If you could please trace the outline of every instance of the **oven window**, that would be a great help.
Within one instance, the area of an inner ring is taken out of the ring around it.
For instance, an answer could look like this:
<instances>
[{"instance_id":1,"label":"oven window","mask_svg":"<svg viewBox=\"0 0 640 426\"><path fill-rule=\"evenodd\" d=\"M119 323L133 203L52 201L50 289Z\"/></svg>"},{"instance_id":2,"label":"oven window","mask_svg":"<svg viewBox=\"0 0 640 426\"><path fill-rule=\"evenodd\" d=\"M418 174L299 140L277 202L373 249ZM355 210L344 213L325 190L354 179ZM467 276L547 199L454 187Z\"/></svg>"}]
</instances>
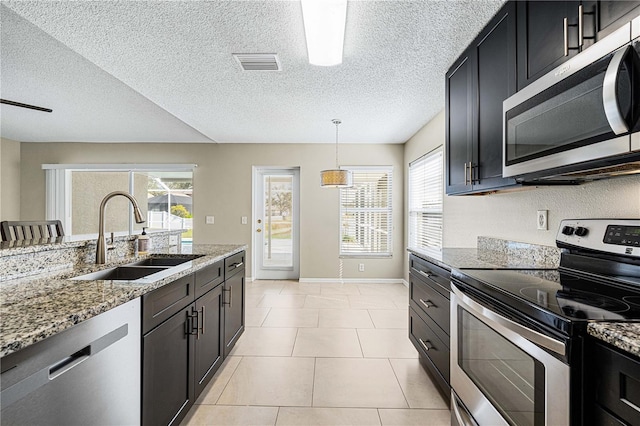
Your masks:
<instances>
[{"instance_id":1,"label":"oven window","mask_svg":"<svg viewBox=\"0 0 640 426\"><path fill-rule=\"evenodd\" d=\"M459 322L458 363L461 368L510 425L544 425L545 397L544 398L545 378L544 365L503 337L467 311L459 309Z\"/></svg>"}]
</instances>

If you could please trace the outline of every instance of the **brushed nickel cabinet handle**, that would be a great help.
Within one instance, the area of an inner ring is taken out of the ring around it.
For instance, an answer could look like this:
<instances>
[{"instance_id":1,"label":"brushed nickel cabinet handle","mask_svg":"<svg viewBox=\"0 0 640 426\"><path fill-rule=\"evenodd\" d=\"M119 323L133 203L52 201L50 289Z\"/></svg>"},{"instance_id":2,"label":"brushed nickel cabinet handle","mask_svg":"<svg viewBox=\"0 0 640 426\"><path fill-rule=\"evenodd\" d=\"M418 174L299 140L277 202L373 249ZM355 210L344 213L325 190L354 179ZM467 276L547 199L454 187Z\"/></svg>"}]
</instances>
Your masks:
<instances>
[{"instance_id":1,"label":"brushed nickel cabinet handle","mask_svg":"<svg viewBox=\"0 0 640 426\"><path fill-rule=\"evenodd\" d=\"M200 330L203 335L205 334L205 306L202 306L200 310L202 317Z\"/></svg>"},{"instance_id":2,"label":"brushed nickel cabinet handle","mask_svg":"<svg viewBox=\"0 0 640 426\"><path fill-rule=\"evenodd\" d=\"M430 300L424 301L426 300L420 299L418 300L427 308L436 307Z\"/></svg>"},{"instance_id":3,"label":"brushed nickel cabinet handle","mask_svg":"<svg viewBox=\"0 0 640 426\"><path fill-rule=\"evenodd\" d=\"M566 18L563 18L563 27L564 47L564 56L568 56L569 55L568 36L568 18L564 17Z\"/></svg>"},{"instance_id":4,"label":"brushed nickel cabinet handle","mask_svg":"<svg viewBox=\"0 0 640 426\"><path fill-rule=\"evenodd\" d=\"M434 349L434 348L430 341L424 341L420 338L418 339L420 343L426 351L429 351L430 349ZM429 344L430 346L426 345Z\"/></svg>"},{"instance_id":5,"label":"brushed nickel cabinet handle","mask_svg":"<svg viewBox=\"0 0 640 426\"><path fill-rule=\"evenodd\" d=\"M464 184L465 186L468 185L467 176L467 172L468 164L466 161L464 164Z\"/></svg>"},{"instance_id":6,"label":"brushed nickel cabinet handle","mask_svg":"<svg viewBox=\"0 0 640 426\"><path fill-rule=\"evenodd\" d=\"M578 47L582 47L584 43L584 9L582 4L577 8L579 9L578 22Z\"/></svg>"}]
</instances>

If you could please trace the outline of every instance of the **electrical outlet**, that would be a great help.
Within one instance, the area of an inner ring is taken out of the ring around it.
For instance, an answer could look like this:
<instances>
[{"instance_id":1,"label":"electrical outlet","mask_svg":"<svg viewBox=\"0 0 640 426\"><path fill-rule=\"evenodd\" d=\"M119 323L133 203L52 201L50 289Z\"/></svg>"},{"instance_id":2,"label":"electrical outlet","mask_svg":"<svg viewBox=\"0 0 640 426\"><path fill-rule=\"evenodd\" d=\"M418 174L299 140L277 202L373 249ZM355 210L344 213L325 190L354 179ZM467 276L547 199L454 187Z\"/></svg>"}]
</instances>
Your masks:
<instances>
[{"instance_id":1,"label":"electrical outlet","mask_svg":"<svg viewBox=\"0 0 640 426\"><path fill-rule=\"evenodd\" d=\"M247 225L248 221L248 218L246 216L242 216L241 219L241 224L243 225Z\"/></svg>"},{"instance_id":2,"label":"electrical outlet","mask_svg":"<svg viewBox=\"0 0 640 426\"><path fill-rule=\"evenodd\" d=\"M215 223L214 220L214 216L206 216L206 224L211 225Z\"/></svg>"},{"instance_id":3,"label":"electrical outlet","mask_svg":"<svg viewBox=\"0 0 640 426\"><path fill-rule=\"evenodd\" d=\"M539 210L538 209L536 218L537 225L537 229L540 230L548 230L548 210Z\"/></svg>"},{"instance_id":4,"label":"electrical outlet","mask_svg":"<svg viewBox=\"0 0 640 426\"><path fill-rule=\"evenodd\" d=\"M360 272L364 272L365 270L365 265L362 263L361 262L358 266L359 273Z\"/></svg>"}]
</instances>

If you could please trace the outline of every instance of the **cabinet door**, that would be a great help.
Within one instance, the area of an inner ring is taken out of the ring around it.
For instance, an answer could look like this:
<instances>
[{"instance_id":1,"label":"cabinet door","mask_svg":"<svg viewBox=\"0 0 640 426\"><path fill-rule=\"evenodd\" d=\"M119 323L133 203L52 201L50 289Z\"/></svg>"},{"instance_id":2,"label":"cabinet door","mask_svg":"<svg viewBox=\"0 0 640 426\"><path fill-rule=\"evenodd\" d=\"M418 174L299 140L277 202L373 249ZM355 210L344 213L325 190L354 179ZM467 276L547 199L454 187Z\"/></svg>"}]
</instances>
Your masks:
<instances>
[{"instance_id":1,"label":"cabinet door","mask_svg":"<svg viewBox=\"0 0 640 426\"><path fill-rule=\"evenodd\" d=\"M576 1L523 1L517 3L518 24L517 29L518 81L518 90L521 89L561 64L578 53L578 12L580 3ZM567 18L568 25L567 32L567 43L565 43L565 36L564 18ZM565 52L565 44L570 48Z\"/></svg>"},{"instance_id":2,"label":"cabinet door","mask_svg":"<svg viewBox=\"0 0 640 426\"><path fill-rule=\"evenodd\" d=\"M585 34L593 33L595 27L595 35L596 41L605 37L640 14L640 1L634 0L627 0L623 1L615 0L616 1L591 1L585 2L584 9L588 13L585 17Z\"/></svg>"},{"instance_id":3,"label":"cabinet door","mask_svg":"<svg viewBox=\"0 0 640 426\"><path fill-rule=\"evenodd\" d=\"M245 284L245 280L244 269L227 279L224 283L224 356L227 356L244 330L245 318L245 312L244 308L245 304L244 296Z\"/></svg>"},{"instance_id":4,"label":"cabinet door","mask_svg":"<svg viewBox=\"0 0 640 426\"><path fill-rule=\"evenodd\" d=\"M189 316L194 305L190 305L170 318L159 326L155 328L143 337L142 394L142 424L147 425L160 425L179 424L194 402L194 373L192 360L194 347L187 325L191 323Z\"/></svg>"},{"instance_id":5,"label":"cabinet door","mask_svg":"<svg viewBox=\"0 0 640 426\"><path fill-rule=\"evenodd\" d=\"M475 52L477 66L473 76L474 93L477 97L477 106L474 110L473 179L473 191L488 190L516 184L515 179L502 178L503 152L503 101L516 92L516 45L515 41L516 27L516 4L512 2L506 5L491 21L472 45Z\"/></svg>"},{"instance_id":6,"label":"cabinet door","mask_svg":"<svg viewBox=\"0 0 640 426\"><path fill-rule=\"evenodd\" d=\"M467 192L472 188L468 179L469 173L468 167L471 160L472 128L472 110L473 106L472 93L472 79L473 59L467 50L454 64L446 75L446 104L445 108L446 120L446 193L453 194Z\"/></svg>"},{"instance_id":7,"label":"cabinet door","mask_svg":"<svg viewBox=\"0 0 640 426\"><path fill-rule=\"evenodd\" d=\"M198 325L198 329L195 340L195 398L199 395L221 365L223 358L222 325L223 325L222 290L223 286L219 285L195 301L197 313L199 318Z\"/></svg>"}]
</instances>

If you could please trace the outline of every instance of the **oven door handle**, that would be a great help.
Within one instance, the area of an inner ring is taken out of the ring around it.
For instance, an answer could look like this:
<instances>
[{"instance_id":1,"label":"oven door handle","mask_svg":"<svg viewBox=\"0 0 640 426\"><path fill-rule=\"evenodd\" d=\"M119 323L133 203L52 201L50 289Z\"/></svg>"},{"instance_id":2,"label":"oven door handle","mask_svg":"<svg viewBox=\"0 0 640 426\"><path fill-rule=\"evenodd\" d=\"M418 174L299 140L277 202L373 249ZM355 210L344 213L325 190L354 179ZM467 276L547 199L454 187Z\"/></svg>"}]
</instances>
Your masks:
<instances>
[{"instance_id":1,"label":"oven door handle","mask_svg":"<svg viewBox=\"0 0 640 426\"><path fill-rule=\"evenodd\" d=\"M624 118L620 110L617 97L617 86L619 70L629 49L634 49L628 46L617 51L613 56L607 68L604 79L602 88L603 102L606 118L614 133L618 135L625 133L629 131L629 127Z\"/></svg>"},{"instance_id":2,"label":"oven door handle","mask_svg":"<svg viewBox=\"0 0 640 426\"><path fill-rule=\"evenodd\" d=\"M563 356L566 356L566 345L562 342L530 329L498 314L489 309L467 296L453 283L452 290L456 297L463 303L465 308L474 312L481 317L497 324L515 333L536 344Z\"/></svg>"}]
</instances>

